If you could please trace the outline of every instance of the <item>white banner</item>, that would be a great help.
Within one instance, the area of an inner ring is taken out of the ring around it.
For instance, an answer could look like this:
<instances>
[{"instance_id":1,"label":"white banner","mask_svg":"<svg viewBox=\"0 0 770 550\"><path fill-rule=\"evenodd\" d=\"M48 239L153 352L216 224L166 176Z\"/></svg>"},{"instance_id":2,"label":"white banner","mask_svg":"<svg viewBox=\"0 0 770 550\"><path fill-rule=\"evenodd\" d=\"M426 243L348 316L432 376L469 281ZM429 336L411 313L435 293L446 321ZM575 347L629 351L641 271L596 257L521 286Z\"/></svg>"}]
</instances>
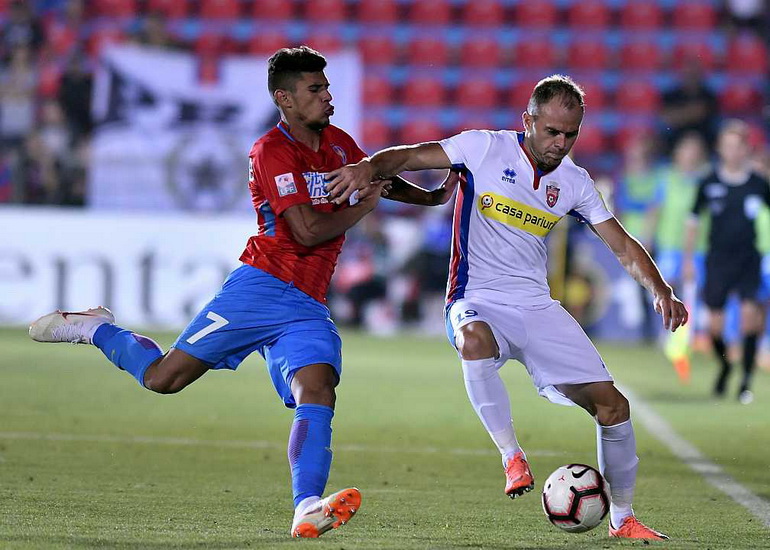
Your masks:
<instances>
[{"instance_id":1,"label":"white banner","mask_svg":"<svg viewBox=\"0 0 770 550\"><path fill-rule=\"evenodd\" d=\"M231 55L221 60L216 84L203 84L198 78L199 66L195 55L136 46L117 46L106 49L96 74L93 111L96 123L89 174L89 205L99 208L119 208L125 210L180 210L211 212L235 211L248 212L252 209L247 186L248 153L253 142L277 122L278 112L267 91L267 59ZM356 138L359 133L362 66L356 53L329 54L326 72L337 109L333 122Z\"/></svg>"},{"instance_id":2,"label":"white banner","mask_svg":"<svg viewBox=\"0 0 770 550\"><path fill-rule=\"evenodd\" d=\"M0 233L3 237L0 247L0 325L26 325L39 316L55 309L78 310L100 305L112 308L119 324L128 327L183 328L197 311L212 298L229 272L239 264L238 258L255 227L254 217L248 216L163 215L116 215L105 212L87 213L59 209L1 207L0 212Z\"/></svg>"}]
</instances>

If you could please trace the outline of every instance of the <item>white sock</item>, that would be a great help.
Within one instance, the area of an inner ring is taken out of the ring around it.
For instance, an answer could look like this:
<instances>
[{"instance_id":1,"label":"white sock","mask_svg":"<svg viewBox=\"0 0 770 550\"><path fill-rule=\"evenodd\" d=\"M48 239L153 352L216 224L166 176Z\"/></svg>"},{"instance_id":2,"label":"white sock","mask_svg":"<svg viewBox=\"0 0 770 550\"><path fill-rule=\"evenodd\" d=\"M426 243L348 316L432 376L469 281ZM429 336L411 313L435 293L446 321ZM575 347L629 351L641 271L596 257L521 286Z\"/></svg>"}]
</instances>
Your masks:
<instances>
[{"instance_id":1,"label":"white sock","mask_svg":"<svg viewBox=\"0 0 770 550\"><path fill-rule=\"evenodd\" d=\"M294 516L295 519L303 514L314 505L322 499L318 496L311 496L304 499L296 506Z\"/></svg>"},{"instance_id":2,"label":"white sock","mask_svg":"<svg viewBox=\"0 0 770 550\"><path fill-rule=\"evenodd\" d=\"M487 358L478 360L462 360L462 365L466 389L470 401L479 418L503 457L503 463L517 452L521 452L521 448L517 440L512 420L508 393L497 369L495 358Z\"/></svg>"},{"instance_id":3,"label":"white sock","mask_svg":"<svg viewBox=\"0 0 770 550\"><path fill-rule=\"evenodd\" d=\"M602 426L597 424L597 456L600 471L610 485L611 502L610 515L612 526L617 529L626 517L633 515L632 503L639 459L636 455L636 444L632 422L628 420L613 426Z\"/></svg>"}]
</instances>

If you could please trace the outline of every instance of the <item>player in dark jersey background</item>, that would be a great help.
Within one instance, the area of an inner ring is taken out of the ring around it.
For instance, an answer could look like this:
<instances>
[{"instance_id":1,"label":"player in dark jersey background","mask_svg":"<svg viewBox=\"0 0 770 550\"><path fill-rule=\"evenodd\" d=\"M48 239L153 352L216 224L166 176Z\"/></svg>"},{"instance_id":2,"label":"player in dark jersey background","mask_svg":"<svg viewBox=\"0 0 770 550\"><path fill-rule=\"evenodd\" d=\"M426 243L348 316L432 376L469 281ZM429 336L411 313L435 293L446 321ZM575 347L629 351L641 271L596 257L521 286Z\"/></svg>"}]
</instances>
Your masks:
<instances>
[{"instance_id":1,"label":"player in dark jersey background","mask_svg":"<svg viewBox=\"0 0 770 550\"><path fill-rule=\"evenodd\" d=\"M763 204L770 206L770 189L767 180L751 170L748 125L738 120L731 120L724 125L719 134L717 142L718 162L713 170L700 180L689 226L686 245L686 277L692 279L694 275L692 258L700 214L706 211L710 223L703 299L709 311L709 329L714 351L721 365L714 387L714 394L719 397L725 394L732 367L726 353L726 345L723 338L725 302L731 293L737 293L741 301L741 332L743 339L743 374L737 397L745 405L752 401L751 383L755 365L757 342L762 330L763 314L756 296L760 285L761 255L756 246L755 220Z\"/></svg>"},{"instance_id":2,"label":"player in dark jersey background","mask_svg":"<svg viewBox=\"0 0 770 550\"><path fill-rule=\"evenodd\" d=\"M361 497L357 488L344 489L322 499L331 466L331 422L334 414L335 388L341 377L341 340L325 304L328 286L344 239L344 233L375 207L382 192L393 198L427 205L444 203L451 197L458 178L451 175L439 189L429 192L402 180L374 182L372 190L341 206L329 201L324 179L326 173L365 156L352 137L329 123L334 110L325 71L326 61L318 52L306 47L279 50L268 62L268 89L281 114L281 122L255 143L249 155L248 183L257 217L257 234L250 238L240 260L244 263L233 271L215 296L190 323L166 354L150 339L115 325L112 313L103 306L80 312L54 312L38 319L30 326L30 336L37 341L95 344L117 367L130 373L144 387L158 393L177 393L211 369L234 369L255 350L264 357L275 388L286 406L296 409L288 444L295 514L290 534L297 537L315 537L348 521L360 506Z\"/></svg>"}]
</instances>

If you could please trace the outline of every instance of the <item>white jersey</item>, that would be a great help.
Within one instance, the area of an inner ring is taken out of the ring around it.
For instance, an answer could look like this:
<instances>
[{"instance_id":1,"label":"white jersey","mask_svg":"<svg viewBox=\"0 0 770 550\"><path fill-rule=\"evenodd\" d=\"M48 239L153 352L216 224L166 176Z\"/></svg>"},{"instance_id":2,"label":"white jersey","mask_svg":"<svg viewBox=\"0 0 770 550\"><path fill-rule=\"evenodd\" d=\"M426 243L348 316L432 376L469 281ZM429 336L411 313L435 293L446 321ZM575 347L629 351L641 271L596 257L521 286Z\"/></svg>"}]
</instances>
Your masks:
<instances>
[{"instance_id":1,"label":"white jersey","mask_svg":"<svg viewBox=\"0 0 770 550\"><path fill-rule=\"evenodd\" d=\"M492 302L527 307L543 307L553 302L547 282L547 253L545 238L558 221L567 214L572 214L592 224L603 222L612 217L586 170L576 165L567 156L555 170L545 173L536 168L523 148L523 134L515 131L472 130L440 141L441 146L455 167L464 170L467 179L460 187L455 203L451 260L447 294L448 303L464 298L481 298Z\"/></svg>"}]
</instances>

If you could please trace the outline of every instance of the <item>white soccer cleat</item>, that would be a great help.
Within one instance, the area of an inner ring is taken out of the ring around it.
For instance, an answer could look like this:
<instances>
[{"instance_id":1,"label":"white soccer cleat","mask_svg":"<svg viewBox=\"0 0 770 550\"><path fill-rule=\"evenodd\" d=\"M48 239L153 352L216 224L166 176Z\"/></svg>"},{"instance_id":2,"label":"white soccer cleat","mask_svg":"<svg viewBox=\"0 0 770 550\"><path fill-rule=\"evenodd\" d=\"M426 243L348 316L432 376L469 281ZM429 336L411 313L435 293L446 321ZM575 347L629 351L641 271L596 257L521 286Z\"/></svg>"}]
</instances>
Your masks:
<instances>
[{"instance_id":1,"label":"white soccer cleat","mask_svg":"<svg viewBox=\"0 0 770 550\"><path fill-rule=\"evenodd\" d=\"M357 488L348 488L337 492L319 501L294 520L291 530L292 537L307 538L316 538L328 531L346 524L359 509L361 502L361 494Z\"/></svg>"},{"instance_id":2,"label":"white soccer cleat","mask_svg":"<svg viewBox=\"0 0 770 550\"><path fill-rule=\"evenodd\" d=\"M100 306L79 312L63 312L58 310L39 318L29 326L29 336L36 341L50 343L67 342L75 344L92 344L92 337L97 327L105 323L114 324L115 318L111 311L104 307Z\"/></svg>"}]
</instances>

